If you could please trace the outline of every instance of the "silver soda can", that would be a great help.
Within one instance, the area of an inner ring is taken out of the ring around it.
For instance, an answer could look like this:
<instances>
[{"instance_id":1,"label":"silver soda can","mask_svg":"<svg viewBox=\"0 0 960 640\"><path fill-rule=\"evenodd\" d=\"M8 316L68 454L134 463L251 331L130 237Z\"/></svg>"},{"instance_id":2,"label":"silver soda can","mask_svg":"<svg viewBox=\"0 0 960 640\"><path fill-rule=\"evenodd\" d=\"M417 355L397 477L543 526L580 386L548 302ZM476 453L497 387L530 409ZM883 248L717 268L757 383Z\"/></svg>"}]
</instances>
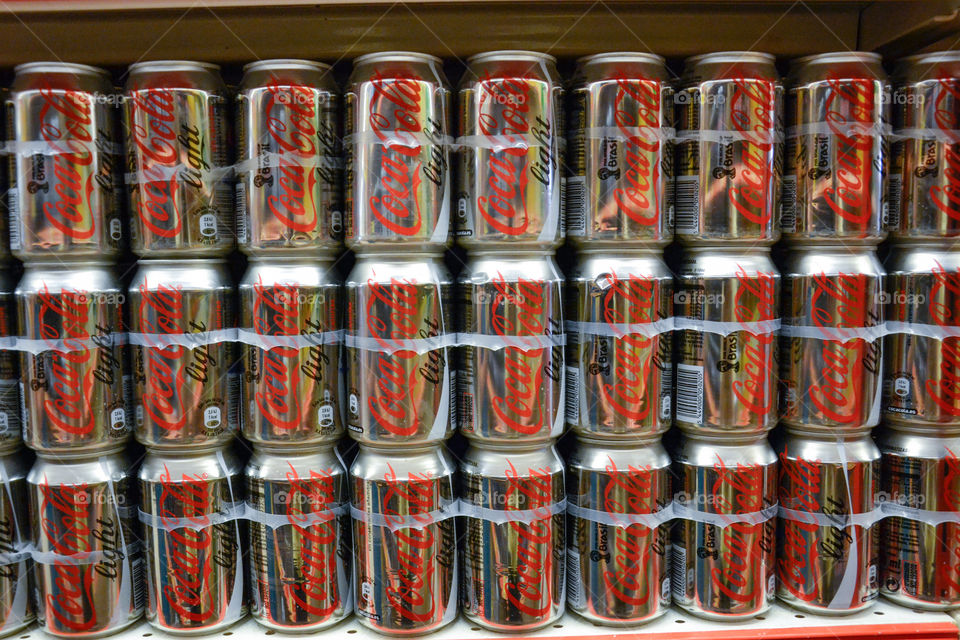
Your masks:
<instances>
[{"instance_id":1,"label":"silver soda can","mask_svg":"<svg viewBox=\"0 0 960 640\"><path fill-rule=\"evenodd\" d=\"M441 445L382 449L362 444L350 470L353 535L355 612L359 623L379 633L397 636L417 636L440 629L456 619L458 587L457 545L454 478L455 463Z\"/></svg>"},{"instance_id":2,"label":"silver soda can","mask_svg":"<svg viewBox=\"0 0 960 640\"><path fill-rule=\"evenodd\" d=\"M464 615L472 622L495 631L521 633L547 626L562 617L565 606L565 507L564 465L553 444L495 446L486 443L472 445L466 452L460 467L461 489L461 512L465 529L462 545L463 573L462 607Z\"/></svg>"},{"instance_id":3,"label":"silver soda can","mask_svg":"<svg viewBox=\"0 0 960 640\"><path fill-rule=\"evenodd\" d=\"M780 462L779 493L781 513L778 521L777 554L778 597L795 608L817 614L847 614L862 610L872 605L879 593L878 573L880 525L872 521L870 514L877 502L880 479L880 454L868 431L823 433L788 431L778 447Z\"/></svg>"},{"instance_id":4,"label":"silver soda can","mask_svg":"<svg viewBox=\"0 0 960 640\"><path fill-rule=\"evenodd\" d=\"M233 289L223 262L207 260L151 260L140 262L128 292L131 326L135 435L142 444L155 447L181 447L185 445L214 445L229 442L237 428L237 406L240 378L234 358L232 336L223 336L223 329L234 328Z\"/></svg>"},{"instance_id":5,"label":"silver soda can","mask_svg":"<svg viewBox=\"0 0 960 640\"><path fill-rule=\"evenodd\" d=\"M469 249L550 249L559 245L564 235L562 216L562 186L563 85L553 56L527 51L493 51L470 56L459 90L459 156L457 226L458 243Z\"/></svg>"},{"instance_id":6,"label":"silver soda can","mask_svg":"<svg viewBox=\"0 0 960 640\"><path fill-rule=\"evenodd\" d=\"M216 65L186 61L150 61L133 64L128 68L124 105L124 125L126 140L126 181L131 219L132 252L145 257L187 255L191 257L224 255L235 247L234 214L234 190L231 183L227 143L226 90Z\"/></svg>"},{"instance_id":7,"label":"silver soda can","mask_svg":"<svg viewBox=\"0 0 960 640\"><path fill-rule=\"evenodd\" d=\"M884 179L888 154L886 134L890 124L889 114L890 88L878 54L861 52L836 52L805 57L794 62L788 82L790 86L786 109L787 134L785 156L782 222L784 238L792 242L842 240L848 244L877 244L886 236L883 227L886 210Z\"/></svg>"},{"instance_id":8,"label":"silver soda can","mask_svg":"<svg viewBox=\"0 0 960 640\"><path fill-rule=\"evenodd\" d=\"M686 60L680 90L675 94L677 135L676 180L676 236L683 243L703 245L732 241L748 242L755 246L773 244L780 236L779 201L783 160L783 87L776 69L774 55L751 51L728 51L695 56Z\"/></svg>"},{"instance_id":9,"label":"silver soda can","mask_svg":"<svg viewBox=\"0 0 960 640\"><path fill-rule=\"evenodd\" d=\"M241 250L252 255L300 253L313 256L317 250L334 253L338 250L342 229L340 95L329 66L311 60L260 60L246 65L235 103L236 118L235 123L238 179L236 185L236 233Z\"/></svg>"},{"instance_id":10,"label":"silver soda can","mask_svg":"<svg viewBox=\"0 0 960 640\"><path fill-rule=\"evenodd\" d=\"M317 448L302 446L296 450L256 446L246 470L246 483L250 523L251 613L260 624L270 629L288 633L310 632L332 626L352 613L351 554L347 470L331 444Z\"/></svg>"},{"instance_id":11,"label":"silver soda can","mask_svg":"<svg viewBox=\"0 0 960 640\"><path fill-rule=\"evenodd\" d=\"M24 440L32 449L50 452L94 452L117 448L128 440L132 426L126 413L127 399L125 389L126 349L124 345L122 307L125 297L110 265L98 263L28 264L16 292L21 342L20 364L22 381Z\"/></svg>"},{"instance_id":12,"label":"silver soda can","mask_svg":"<svg viewBox=\"0 0 960 640\"><path fill-rule=\"evenodd\" d=\"M457 367L458 421L460 431L470 438L492 442L545 442L562 434L564 420L564 342L561 294L563 280L552 255L503 253L479 253L472 256L458 278L462 307L460 313L461 333Z\"/></svg>"},{"instance_id":13,"label":"silver soda can","mask_svg":"<svg viewBox=\"0 0 960 640\"><path fill-rule=\"evenodd\" d=\"M0 454L0 551L3 555L3 563L0 567L0 636L8 636L22 630L34 621L36 617L33 593L35 576L28 548L31 539L30 522L28 510L28 497L27 476L32 461L29 453L21 448Z\"/></svg>"},{"instance_id":14,"label":"silver soda can","mask_svg":"<svg viewBox=\"0 0 960 640\"><path fill-rule=\"evenodd\" d=\"M346 281L345 353L347 365L347 425L350 436L364 443L420 444L441 442L453 433L453 376L450 361L454 332L451 299L452 278L441 257L424 254L391 255L361 254Z\"/></svg>"},{"instance_id":15,"label":"silver soda can","mask_svg":"<svg viewBox=\"0 0 960 640\"><path fill-rule=\"evenodd\" d=\"M788 253L783 270L783 320L780 343L781 419L788 425L810 429L850 431L878 425L880 413L882 364L882 341L879 330L883 325L884 273L873 250L834 245L798 248Z\"/></svg>"},{"instance_id":16,"label":"silver soda can","mask_svg":"<svg viewBox=\"0 0 960 640\"><path fill-rule=\"evenodd\" d=\"M143 556L136 511L137 493L130 462L120 449L93 457L51 456L41 453L27 476L36 581L36 599L40 624L45 632L62 637L97 637L114 633L136 622L144 612Z\"/></svg>"},{"instance_id":17,"label":"silver soda can","mask_svg":"<svg viewBox=\"0 0 960 640\"><path fill-rule=\"evenodd\" d=\"M928 245L898 245L893 247L886 261L887 281L886 317L891 333L885 339L884 401L883 406L885 417L889 422L944 427L949 425L960 426L960 252Z\"/></svg>"},{"instance_id":18,"label":"silver soda can","mask_svg":"<svg viewBox=\"0 0 960 640\"><path fill-rule=\"evenodd\" d=\"M245 526L237 518L244 499L243 466L228 447L217 449L196 449L182 448L169 456L164 450L149 450L140 469L141 517L146 545L148 599L146 617L152 626L168 634L191 635L216 633L243 618L247 611L244 589L244 561L243 556Z\"/></svg>"},{"instance_id":19,"label":"silver soda can","mask_svg":"<svg viewBox=\"0 0 960 640\"><path fill-rule=\"evenodd\" d=\"M675 422L684 429L704 433L761 433L774 427L778 418L778 347L776 330L780 315L780 276L766 248L686 248L678 274L675 311L677 318L690 325L678 333L676 405Z\"/></svg>"},{"instance_id":20,"label":"silver soda can","mask_svg":"<svg viewBox=\"0 0 960 640\"><path fill-rule=\"evenodd\" d=\"M351 249L362 252L405 249L442 251L451 241L450 205L452 194L450 162L451 92L442 70L442 61L434 56L409 52L384 52L365 55L356 59L345 93L345 223L346 243Z\"/></svg>"},{"instance_id":21,"label":"silver soda can","mask_svg":"<svg viewBox=\"0 0 960 640\"><path fill-rule=\"evenodd\" d=\"M674 603L696 616L718 621L741 620L759 615L769 609L775 597L775 532L777 467L775 454L763 434L711 439L686 434L674 459L675 499L681 510L674 525L672 548L672 586Z\"/></svg>"},{"instance_id":22,"label":"silver soda can","mask_svg":"<svg viewBox=\"0 0 960 640\"><path fill-rule=\"evenodd\" d=\"M616 626L627 626L649 622L667 613L671 602L670 569L670 525L657 519L657 514L671 503L670 458L656 437L627 445L581 437L567 461L567 607L596 624Z\"/></svg>"},{"instance_id":23,"label":"silver soda can","mask_svg":"<svg viewBox=\"0 0 960 640\"><path fill-rule=\"evenodd\" d=\"M10 449L16 449L22 441L22 425L21 421L22 405L20 392L19 355L15 350L0 349L0 452ZM0 338L12 339L18 334L17 310L15 294L15 278L11 267L0 267Z\"/></svg>"},{"instance_id":24,"label":"silver soda can","mask_svg":"<svg viewBox=\"0 0 960 640\"><path fill-rule=\"evenodd\" d=\"M673 276L657 253L619 253L583 251L567 281L566 292L567 365L565 371L565 422L585 437L610 439L622 442L626 439L645 439L668 430L671 424L673 372L673 342L669 324L673 315Z\"/></svg>"},{"instance_id":25,"label":"silver soda can","mask_svg":"<svg viewBox=\"0 0 960 640\"><path fill-rule=\"evenodd\" d=\"M122 152L115 115L116 109L110 75L104 70L84 65L55 62L38 62L16 66L14 82L6 99L7 138L14 147L8 161L10 182L9 203L11 250L22 260L45 259L108 259L118 254L122 238L120 178L122 169Z\"/></svg>"},{"instance_id":26,"label":"silver soda can","mask_svg":"<svg viewBox=\"0 0 960 640\"><path fill-rule=\"evenodd\" d=\"M663 57L645 53L619 52L593 55L578 60L569 107L565 220L567 237L583 246L622 248L627 243L638 248L650 248L669 244L673 237L673 91Z\"/></svg>"},{"instance_id":27,"label":"silver soda can","mask_svg":"<svg viewBox=\"0 0 960 640\"><path fill-rule=\"evenodd\" d=\"M302 444L336 441L343 433L340 400L340 340L338 332L340 317L340 285L330 259L271 257L251 261L239 286L240 312L240 339L244 365L241 408L243 435L253 443Z\"/></svg>"}]
</instances>

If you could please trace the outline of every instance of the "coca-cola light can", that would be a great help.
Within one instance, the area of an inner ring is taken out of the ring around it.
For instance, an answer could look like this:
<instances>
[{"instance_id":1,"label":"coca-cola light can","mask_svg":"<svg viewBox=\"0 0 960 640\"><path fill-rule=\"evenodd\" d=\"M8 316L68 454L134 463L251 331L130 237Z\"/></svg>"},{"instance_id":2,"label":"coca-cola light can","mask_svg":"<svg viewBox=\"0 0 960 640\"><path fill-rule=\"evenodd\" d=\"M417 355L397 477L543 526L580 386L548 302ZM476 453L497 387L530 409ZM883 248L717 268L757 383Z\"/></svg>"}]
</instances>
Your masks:
<instances>
[{"instance_id":1,"label":"coca-cola light can","mask_svg":"<svg viewBox=\"0 0 960 640\"><path fill-rule=\"evenodd\" d=\"M313 61L280 59L258 61L247 65L235 99L236 164L236 233L241 250L252 255L281 254L315 255L317 250L333 253L338 250L343 229L341 183L342 179L340 97L330 66Z\"/></svg>"},{"instance_id":2,"label":"coca-cola light can","mask_svg":"<svg viewBox=\"0 0 960 640\"><path fill-rule=\"evenodd\" d=\"M22 405L20 389L19 355L15 350L0 349L0 451L16 448L22 440L22 425L21 421ZM16 279L12 268L0 269L0 339L13 340L18 334L17 309L15 294Z\"/></svg>"},{"instance_id":3,"label":"coca-cola light can","mask_svg":"<svg viewBox=\"0 0 960 640\"><path fill-rule=\"evenodd\" d=\"M25 628L35 620L36 612L33 595L34 591L34 570L28 547L31 541L31 527L28 509L28 498L27 475L31 467L32 457L28 451L22 448L0 453L0 540L0 553L4 554L0 568L0 636L11 635Z\"/></svg>"}]
</instances>

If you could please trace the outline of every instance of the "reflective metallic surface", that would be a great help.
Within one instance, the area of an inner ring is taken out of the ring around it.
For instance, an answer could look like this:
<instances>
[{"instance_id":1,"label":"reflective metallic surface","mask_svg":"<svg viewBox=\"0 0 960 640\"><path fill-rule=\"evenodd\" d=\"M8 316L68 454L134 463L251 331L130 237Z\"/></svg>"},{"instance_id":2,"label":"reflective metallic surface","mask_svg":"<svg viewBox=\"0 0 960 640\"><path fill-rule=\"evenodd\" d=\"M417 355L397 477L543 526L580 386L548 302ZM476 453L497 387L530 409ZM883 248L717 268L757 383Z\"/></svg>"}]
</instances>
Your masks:
<instances>
[{"instance_id":1,"label":"reflective metallic surface","mask_svg":"<svg viewBox=\"0 0 960 640\"><path fill-rule=\"evenodd\" d=\"M0 635L9 635L19 631L36 619L35 605L33 598L35 577L32 560L25 553L25 547L31 540L30 522L28 510L28 489L26 480L32 458L26 450L21 449L7 452L0 456L0 471L2 483L0 487L0 552L8 557L0 567Z\"/></svg>"},{"instance_id":2,"label":"reflective metallic surface","mask_svg":"<svg viewBox=\"0 0 960 640\"><path fill-rule=\"evenodd\" d=\"M22 439L20 379L19 368L19 356L16 351L0 349L0 451L17 448ZM15 295L15 278L11 267L0 268L0 338L16 336L18 332L17 311Z\"/></svg>"}]
</instances>

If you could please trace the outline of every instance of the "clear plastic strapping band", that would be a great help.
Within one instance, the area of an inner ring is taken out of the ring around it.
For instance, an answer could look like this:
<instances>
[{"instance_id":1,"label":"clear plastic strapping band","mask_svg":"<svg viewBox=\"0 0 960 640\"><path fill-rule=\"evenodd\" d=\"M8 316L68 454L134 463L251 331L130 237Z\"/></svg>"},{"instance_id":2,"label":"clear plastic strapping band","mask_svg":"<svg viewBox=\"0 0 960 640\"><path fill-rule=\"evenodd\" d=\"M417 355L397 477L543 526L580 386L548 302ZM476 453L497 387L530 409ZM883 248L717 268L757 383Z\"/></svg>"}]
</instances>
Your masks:
<instances>
[{"instance_id":1,"label":"clear plastic strapping band","mask_svg":"<svg viewBox=\"0 0 960 640\"><path fill-rule=\"evenodd\" d=\"M264 151L253 157L240 161L233 165L233 169L236 174L242 174L256 172L264 168L276 168L293 166L308 169L318 168L339 169L343 167L343 160L338 157L324 156L312 154L304 155L293 153L279 153L271 151Z\"/></svg>"},{"instance_id":2,"label":"clear plastic strapping band","mask_svg":"<svg viewBox=\"0 0 960 640\"><path fill-rule=\"evenodd\" d=\"M894 130L891 136L891 140L897 141L902 140L935 140L942 143L949 144L954 144L960 141L960 130L935 128L903 128Z\"/></svg>"},{"instance_id":3,"label":"clear plastic strapping band","mask_svg":"<svg viewBox=\"0 0 960 640\"><path fill-rule=\"evenodd\" d=\"M460 514L467 517L479 519L497 524L504 524L513 522L528 523L547 519L557 514L565 513L567 508L567 499L530 509L495 509L478 505L461 500L459 507Z\"/></svg>"},{"instance_id":4,"label":"clear plastic strapping band","mask_svg":"<svg viewBox=\"0 0 960 640\"><path fill-rule=\"evenodd\" d=\"M189 349L227 342L236 342L238 333L236 328L225 328L211 331L161 334L149 333L127 333L127 340L130 345L152 348L164 348L172 346L182 346Z\"/></svg>"},{"instance_id":5,"label":"clear plastic strapping band","mask_svg":"<svg viewBox=\"0 0 960 640\"><path fill-rule=\"evenodd\" d=\"M352 133L344 137L344 145L365 144L371 144L412 148L427 146L435 146L450 147L454 145L454 138L445 134L433 134L422 131L386 130L381 131L365 130Z\"/></svg>"},{"instance_id":6,"label":"clear plastic strapping band","mask_svg":"<svg viewBox=\"0 0 960 640\"><path fill-rule=\"evenodd\" d=\"M286 514L272 514L255 508L247 502L243 512L243 518L251 522L264 525L273 530L286 526L292 526L296 528L304 529L312 526L328 524L340 516L346 515L349 511L349 503L340 503L331 505L320 511Z\"/></svg>"},{"instance_id":7,"label":"clear plastic strapping band","mask_svg":"<svg viewBox=\"0 0 960 640\"><path fill-rule=\"evenodd\" d=\"M350 348L391 354L402 351L411 351L421 355L439 349L458 346L458 333L446 333L435 336L420 338L381 338L369 336L358 336L345 331L343 342L346 347Z\"/></svg>"},{"instance_id":8,"label":"clear plastic strapping band","mask_svg":"<svg viewBox=\"0 0 960 640\"><path fill-rule=\"evenodd\" d=\"M844 342L851 340L858 339L873 341L887 335L886 327L882 323L874 326L862 327L838 327L806 326L786 323L781 326L780 333L783 337L800 338Z\"/></svg>"},{"instance_id":9,"label":"clear plastic strapping band","mask_svg":"<svg viewBox=\"0 0 960 640\"><path fill-rule=\"evenodd\" d=\"M570 321L566 321L564 326L567 333L584 334L594 336L601 336L618 338L638 334L648 338L654 337L675 330L675 318L671 317L651 322L617 323Z\"/></svg>"},{"instance_id":10,"label":"clear plastic strapping band","mask_svg":"<svg viewBox=\"0 0 960 640\"><path fill-rule=\"evenodd\" d=\"M778 513L778 517L786 520L825 527L845 528L855 526L868 528L887 516L878 504L873 510L856 514L838 513L830 513L802 511L792 509L781 506Z\"/></svg>"},{"instance_id":11,"label":"clear plastic strapping band","mask_svg":"<svg viewBox=\"0 0 960 640\"><path fill-rule=\"evenodd\" d=\"M892 135L893 129L888 123L882 123L849 121L845 122L829 122L823 121L802 124L798 126L792 126L787 129L787 137L792 138L800 136L815 135L831 136L838 135L846 137L861 136L879 137Z\"/></svg>"},{"instance_id":12,"label":"clear plastic strapping band","mask_svg":"<svg viewBox=\"0 0 960 640\"><path fill-rule=\"evenodd\" d=\"M631 144L636 138L645 142L667 142L676 139L677 134L674 128L668 127L640 126L605 126L601 127L588 127L580 130L586 140L614 140Z\"/></svg>"},{"instance_id":13,"label":"clear plastic strapping band","mask_svg":"<svg viewBox=\"0 0 960 640\"><path fill-rule=\"evenodd\" d=\"M753 131L719 130L700 129L679 131L674 139L679 142L690 141L700 141L721 144L729 144L740 141L756 144L771 145L783 142L785 137L783 132L775 129L768 129L761 134Z\"/></svg>"},{"instance_id":14,"label":"clear plastic strapping band","mask_svg":"<svg viewBox=\"0 0 960 640\"><path fill-rule=\"evenodd\" d=\"M682 316L674 317L674 329L679 330L690 330L724 336L737 332L743 331L757 335L769 334L781 331L782 325L780 318L774 319L746 322L724 321L714 321L704 320Z\"/></svg>"},{"instance_id":15,"label":"clear plastic strapping band","mask_svg":"<svg viewBox=\"0 0 960 640\"><path fill-rule=\"evenodd\" d=\"M333 344L343 343L344 330L337 330L308 333L303 333L296 335L270 335L259 333L251 329L236 329L236 342L266 350L277 348L287 348L300 349Z\"/></svg>"},{"instance_id":16,"label":"clear plastic strapping band","mask_svg":"<svg viewBox=\"0 0 960 640\"><path fill-rule=\"evenodd\" d=\"M567 513L574 517L605 525L626 528L636 525L641 525L648 528L653 529L674 519L673 502L666 504L662 510L650 513L626 513L614 512L579 506L568 500L567 507Z\"/></svg>"},{"instance_id":17,"label":"clear plastic strapping band","mask_svg":"<svg viewBox=\"0 0 960 640\"><path fill-rule=\"evenodd\" d=\"M5 337L0 340L0 349L25 352L34 355L52 351L63 353L82 351L90 351L102 348L111 348L126 344L127 334L123 333L111 333L100 335L96 335L85 338L72 338L40 339L20 337Z\"/></svg>"},{"instance_id":18,"label":"clear plastic strapping band","mask_svg":"<svg viewBox=\"0 0 960 640\"><path fill-rule=\"evenodd\" d=\"M65 138L57 140L34 140L30 141L12 140L5 141L0 152L4 155L16 155L22 157L29 157L37 155L51 156L58 155L66 155L82 153L99 153L119 156L124 154L123 144L104 140L82 140L74 138Z\"/></svg>"},{"instance_id":19,"label":"clear plastic strapping band","mask_svg":"<svg viewBox=\"0 0 960 640\"><path fill-rule=\"evenodd\" d=\"M742 524L755 525L764 523L776 517L778 513L778 507L775 503L759 511L729 514L707 512L689 507L674 501L672 508L674 518L708 524L723 528L735 524Z\"/></svg>"},{"instance_id":20,"label":"clear plastic strapping band","mask_svg":"<svg viewBox=\"0 0 960 640\"><path fill-rule=\"evenodd\" d=\"M458 333L457 338L458 346L467 346L484 348L492 350L498 350L511 347L525 351L548 348L566 345L566 333L545 335L541 334L522 336L502 335L471 333Z\"/></svg>"},{"instance_id":21,"label":"clear plastic strapping band","mask_svg":"<svg viewBox=\"0 0 960 640\"><path fill-rule=\"evenodd\" d=\"M363 522L372 526L381 527L394 531L401 529L422 529L459 515L459 500L454 500L441 501L440 508L432 511L413 514L388 514L365 511L351 505L350 512L353 519Z\"/></svg>"},{"instance_id":22,"label":"clear plastic strapping band","mask_svg":"<svg viewBox=\"0 0 960 640\"><path fill-rule=\"evenodd\" d=\"M199 180L206 184L220 182L233 178L234 170L233 165L211 167L207 169L196 169L188 165L182 164L169 165L153 164L146 169L139 169L135 172L124 173L124 182L128 185L154 184L159 182L182 181L184 172L199 174ZM192 183L198 178L191 178Z\"/></svg>"}]
</instances>

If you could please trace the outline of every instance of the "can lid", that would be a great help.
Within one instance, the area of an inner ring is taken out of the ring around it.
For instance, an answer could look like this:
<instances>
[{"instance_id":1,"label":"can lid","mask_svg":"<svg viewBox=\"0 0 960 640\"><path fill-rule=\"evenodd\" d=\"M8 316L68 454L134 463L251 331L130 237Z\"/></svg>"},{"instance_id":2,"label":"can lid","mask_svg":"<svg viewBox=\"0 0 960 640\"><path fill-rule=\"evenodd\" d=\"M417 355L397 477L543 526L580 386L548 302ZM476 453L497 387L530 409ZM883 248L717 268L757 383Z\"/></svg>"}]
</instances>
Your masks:
<instances>
[{"instance_id":1,"label":"can lid","mask_svg":"<svg viewBox=\"0 0 960 640\"><path fill-rule=\"evenodd\" d=\"M358 441L357 443L360 450L364 452L379 455L386 455L403 456L414 453L433 452L445 452L446 448L444 442L432 442L412 444L406 444L399 446L395 443L371 443Z\"/></svg>"},{"instance_id":2,"label":"can lid","mask_svg":"<svg viewBox=\"0 0 960 640\"><path fill-rule=\"evenodd\" d=\"M890 431L933 438L960 436L960 425L940 424L916 424L904 422L887 421L881 426Z\"/></svg>"},{"instance_id":3,"label":"can lid","mask_svg":"<svg viewBox=\"0 0 960 640\"><path fill-rule=\"evenodd\" d=\"M747 433L739 432L732 432L728 433L714 432L706 433L693 430L689 430L681 426L681 430L684 437L691 440L711 442L723 446L728 446L739 443L746 444L766 443L769 432L768 430Z\"/></svg>"},{"instance_id":4,"label":"can lid","mask_svg":"<svg viewBox=\"0 0 960 640\"><path fill-rule=\"evenodd\" d=\"M706 63L743 63L750 62L754 63L773 64L776 59L774 55L768 53L753 51L721 51L695 55L688 58L684 61L685 66Z\"/></svg>"},{"instance_id":5,"label":"can lid","mask_svg":"<svg viewBox=\"0 0 960 640\"><path fill-rule=\"evenodd\" d=\"M557 252L553 249L529 248L517 248L509 247L507 248L486 248L468 249L468 254L470 257L483 258L488 258L491 256L501 257L507 260L526 260L549 259L554 259Z\"/></svg>"},{"instance_id":6,"label":"can lid","mask_svg":"<svg viewBox=\"0 0 960 640\"><path fill-rule=\"evenodd\" d=\"M627 62L641 62L652 63L660 65L665 65L666 61L664 57L653 53L643 52L606 52L579 57L576 61L578 65L598 64L599 63L616 61Z\"/></svg>"},{"instance_id":7,"label":"can lid","mask_svg":"<svg viewBox=\"0 0 960 640\"><path fill-rule=\"evenodd\" d=\"M468 441L471 448L479 450L518 453L522 453L554 448L558 438L549 438L541 440L500 441L475 439L468 437Z\"/></svg>"},{"instance_id":8,"label":"can lid","mask_svg":"<svg viewBox=\"0 0 960 640\"><path fill-rule=\"evenodd\" d=\"M362 55L354 59L354 67L374 62L404 61L411 62L429 62L441 65L442 61L439 57L433 55L418 52L404 51L382 51Z\"/></svg>"},{"instance_id":9,"label":"can lid","mask_svg":"<svg viewBox=\"0 0 960 640\"><path fill-rule=\"evenodd\" d=\"M287 456L301 456L330 451L336 448L337 444L336 439L324 442L252 442L254 453Z\"/></svg>"},{"instance_id":10,"label":"can lid","mask_svg":"<svg viewBox=\"0 0 960 640\"><path fill-rule=\"evenodd\" d=\"M39 256L36 258L31 257L30 261L23 264L24 269L34 271L44 270L71 271L80 268L93 268L112 269L117 265L114 261L103 259L96 259L66 260L55 254L52 256Z\"/></svg>"},{"instance_id":11,"label":"can lid","mask_svg":"<svg viewBox=\"0 0 960 640\"><path fill-rule=\"evenodd\" d=\"M653 434L635 435L617 434L617 438L594 437L589 435L577 433L576 438L577 442L590 446L614 449L626 449L645 448L661 442L664 432L651 433Z\"/></svg>"},{"instance_id":12,"label":"can lid","mask_svg":"<svg viewBox=\"0 0 960 640\"><path fill-rule=\"evenodd\" d=\"M147 71L197 71L219 73L221 66L211 63L198 61L180 60L155 60L151 61L144 61L131 64L128 69L128 73Z\"/></svg>"},{"instance_id":13,"label":"can lid","mask_svg":"<svg viewBox=\"0 0 960 640\"><path fill-rule=\"evenodd\" d=\"M86 462L92 462L105 456L122 455L125 450L125 444L113 444L109 447L78 450L59 449L47 451L35 450L37 457L55 462L66 462L75 463L79 461Z\"/></svg>"},{"instance_id":14,"label":"can lid","mask_svg":"<svg viewBox=\"0 0 960 640\"><path fill-rule=\"evenodd\" d=\"M882 62L882 57L878 54L873 52L855 51L839 51L809 55L798 58L791 61L791 65L797 68L814 64L829 63L843 63L860 62L868 64L878 64Z\"/></svg>"},{"instance_id":15,"label":"can lid","mask_svg":"<svg viewBox=\"0 0 960 640\"><path fill-rule=\"evenodd\" d=\"M863 427L855 429L844 429L826 428L809 425L801 425L787 424L785 427L787 434L818 440L854 440L858 439L869 438L872 431L872 427Z\"/></svg>"},{"instance_id":16,"label":"can lid","mask_svg":"<svg viewBox=\"0 0 960 640\"><path fill-rule=\"evenodd\" d=\"M960 50L947 50L917 54L905 57L898 60L899 63L916 64L933 64L945 62L960 62Z\"/></svg>"},{"instance_id":17,"label":"can lid","mask_svg":"<svg viewBox=\"0 0 960 640\"><path fill-rule=\"evenodd\" d=\"M202 258L190 257L184 257L182 258L144 258L137 260L136 267L161 267L180 266L193 269L199 266L212 266L219 267L226 264L227 260L221 257Z\"/></svg>"},{"instance_id":18,"label":"can lid","mask_svg":"<svg viewBox=\"0 0 960 640\"><path fill-rule=\"evenodd\" d=\"M468 65L478 62L482 62L494 59L527 60L534 62L546 62L556 64L556 58L548 54L538 52L523 50L497 50L487 52L479 53L469 57L467 60Z\"/></svg>"},{"instance_id":19,"label":"can lid","mask_svg":"<svg viewBox=\"0 0 960 640\"><path fill-rule=\"evenodd\" d=\"M41 61L37 62L31 62L18 65L14 68L14 72L18 75L32 73L54 74L58 73L62 74L87 75L111 78L110 73L104 69L84 64L55 61Z\"/></svg>"},{"instance_id":20,"label":"can lid","mask_svg":"<svg viewBox=\"0 0 960 640\"><path fill-rule=\"evenodd\" d=\"M317 71L327 71L331 69L331 65L321 62L303 59L270 59L266 60L260 60L243 65L243 73L257 71L279 69L305 69Z\"/></svg>"}]
</instances>

